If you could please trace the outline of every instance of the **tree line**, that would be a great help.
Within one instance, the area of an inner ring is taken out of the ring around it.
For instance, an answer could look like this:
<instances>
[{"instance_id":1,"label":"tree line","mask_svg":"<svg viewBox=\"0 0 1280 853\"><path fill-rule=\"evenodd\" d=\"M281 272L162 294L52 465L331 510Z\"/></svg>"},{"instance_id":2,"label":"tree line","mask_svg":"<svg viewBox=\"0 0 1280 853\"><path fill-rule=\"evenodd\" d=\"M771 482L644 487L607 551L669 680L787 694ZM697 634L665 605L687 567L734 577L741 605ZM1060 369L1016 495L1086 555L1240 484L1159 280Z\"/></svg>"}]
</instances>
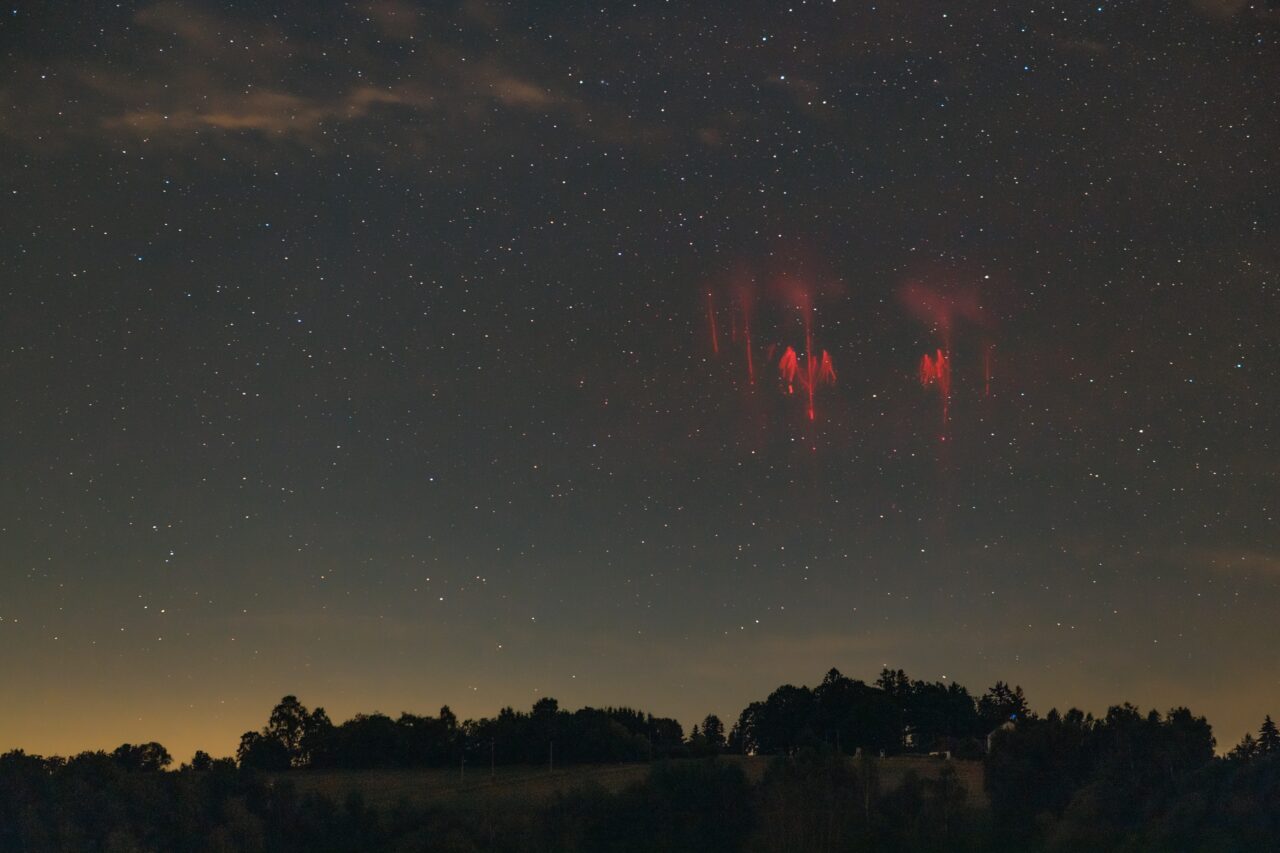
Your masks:
<instances>
[{"instance_id":1,"label":"tree line","mask_svg":"<svg viewBox=\"0 0 1280 853\"><path fill-rule=\"evenodd\" d=\"M553 699L539 700L528 713L505 709L495 717L460 722L446 707L435 716L369 714L334 725L323 711L285 696L260 730L245 734L237 756L217 759L202 751L175 772L171 755L158 743L124 744L112 751L46 758L14 751L0 756L0 851L116 850L769 851L947 850L1046 851L1256 851L1280 849L1280 732L1270 717L1221 758L1208 720L1182 707L1163 713L1120 704L1098 717L1074 709L1036 714L1019 688L999 682L976 699L959 685L915 681L888 669L870 685L831 670L816 688L785 685L744 709L730 730L710 714L685 735L678 722L623 708L562 710ZM423 767L473 763L560 764L654 760L649 777L623 791L583 790L492 808L445 801L373 810L357 795L341 803L299 792L292 781L303 768ZM938 759L933 773L880 784L885 755L940 751L979 754L984 764L985 790L965 790L949 761ZM736 752L772 756L762 779L749 782L739 764L715 756Z\"/></svg>"},{"instance_id":2,"label":"tree line","mask_svg":"<svg viewBox=\"0 0 1280 853\"><path fill-rule=\"evenodd\" d=\"M456 766L467 762L489 764L564 764L643 761L683 756L697 752L697 744L686 741L681 725L673 719L657 717L628 708L584 708L571 712L562 710L554 698L540 699L528 713L504 707L496 717L460 722L447 705L435 717L404 713L394 719L381 713L359 714L335 726L322 708L310 710L293 695L284 697L271 713L263 729L243 734L235 758L242 767L276 772L292 768L353 769Z\"/></svg>"},{"instance_id":3,"label":"tree line","mask_svg":"<svg viewBox=\"0 0 1280 853\"><path fill-rule=\"evenodd\" d=\"M986 735L1003 723L1024 718L1029 710L1021 686L1011 687L1000 680L977 699L959 683L912 680L901 670L884 669L873 685L845 676L833 667L816 688L782 685L762 701L753 702L742 711L726 742L732 753L777 754L825 744L850 755L861 749L886 754L945 751L961 757L980 758L984 751Z\"/></svg>"},{"instance_id":4,"label":"tree line","mask_svg":"<svg viewBox=\"0 0 1280 853\"><path fill-rule=\"evenodd\" d=\"M782 685L763 700L750 703L727 732L721 718L710 713L686 735L679 721L626 708L562 710L554 698L542 698L527 712L504 707L496 717L459 721L447 705L435 716L402 713L396 719L381 713L359 714L336 726L322 708L309 709L294 696L287 696L272 710L263 728L243 734L235 757L241 765L272 772L291 768L364 769L379 767L427 767L477 763L516 764L625 762L726 753L772 755L823 745L849 755L864 750L878 754L945 751L961 757L981 758L987 735L1000 724L1025 717L1029 710L1022 689L998 682L976 699L960 684L912 680L901 670L884 669L873 685L849 678L832 668L816 688Z\"/></svg>"}]
</instances>

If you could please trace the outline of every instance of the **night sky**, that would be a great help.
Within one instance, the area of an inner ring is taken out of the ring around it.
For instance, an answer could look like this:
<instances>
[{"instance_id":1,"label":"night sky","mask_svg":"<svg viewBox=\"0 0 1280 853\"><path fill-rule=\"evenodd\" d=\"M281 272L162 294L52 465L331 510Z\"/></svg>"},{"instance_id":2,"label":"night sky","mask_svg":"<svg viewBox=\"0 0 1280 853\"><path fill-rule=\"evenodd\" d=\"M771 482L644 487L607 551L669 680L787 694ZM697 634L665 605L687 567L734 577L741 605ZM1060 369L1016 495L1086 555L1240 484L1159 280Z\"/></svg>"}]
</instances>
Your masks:
<instances>
[{"instance_id":1,"label":"night sky","mask_svg":"<svg viewBox=\"0 0 1280 853\"><path fill-rule=\"evenodd\" d=\"M999 678L1023 685L1034 708L1187 705L1213 722L1222 749L1280 708L1280 525L1280 156L1280 7L1246 0L975 4L908 0L771 3L191 3L16 4L0 24L0 747L57 754L157 739L182 759L198 747L223 756L288 692L342 720L358 711L487 714L554 695L563 706L629 704L691 724L712 711L728 719L783 682L816 683L830 666L871 681L884 665L982 690ZM919 378L921 356L942 352L951 368L950 393ZM836 382L814 373L814 419L804 381L828 351ZM788 346L799 355L791 395L778 369Z\"/></svg>"}]
</instances>

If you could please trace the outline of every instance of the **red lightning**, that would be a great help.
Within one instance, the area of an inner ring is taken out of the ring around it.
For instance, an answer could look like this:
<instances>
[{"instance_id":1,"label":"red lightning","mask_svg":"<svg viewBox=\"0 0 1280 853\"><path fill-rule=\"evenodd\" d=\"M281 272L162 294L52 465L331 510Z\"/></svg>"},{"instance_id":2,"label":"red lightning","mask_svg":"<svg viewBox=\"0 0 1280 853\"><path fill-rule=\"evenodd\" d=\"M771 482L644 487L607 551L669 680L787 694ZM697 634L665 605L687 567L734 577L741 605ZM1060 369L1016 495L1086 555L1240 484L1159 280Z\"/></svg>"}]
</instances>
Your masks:
<instances>
[{"instance_id":1,"label":"red lightning","mask_svg":"<svg viewBox=\"0 0 1280 853\"><path fill-rule=\"evenodd\" d=\"M951 391L951 360L948 352L939 348L933 356L927 353L921 358L919 369L919 377L922 387L937 385L942 405L942 421L944 426L948 423L949 415L949 406Z\"/></svg>"},{"instance_id":2,"label":"red lightning","mask_svg":"<svg viewBox=\"0 0 1280 853\"><path fill-rule=\"evenodd\" d=\"M776 365L784 393L792 396L803 390L805 397L805 413L810 421L817 421L817 400L819 387L836 385L837 377L831 353L815 345L816 321L812 297L808 287L800 282L789 282L789 294L785 298L793 311L800 309L804 336L803 345L770 344L760 354L765 365ZM719 334L725 311L729 317L728 353L736 356L741 346L747 380L753 389L757 383L755 342L752 325L758 326L755 315L755 295L750 281L743 279L736 283L731 293L726 298L714 288L705 289L706 327L715 356L721 355ZM718 297L727 299L727 305L717 305Z\"/></svg>"},{"instance_id":3,"label":"red lightning","mask_svg":"<svg viewBox=\"0 0 1280 853\"><path fill-rule=\"evenodd\" d=\"M811 304L806 296L803 306L805 327L805 357L802 371L799 355L793 347L786 347L778 363L779 374L788 395L794 394L797 381L805 391L807 398L806 412L810 420L816 420L816 409L815 398L818 387L824 385L835 385L836 375L830 353L824 350L820 354L816 353L813 345L812 312ZM769 355L770 361L776 348L770 347Z\"/></svg>"},{"instance_id":4,"label":"red lightning","mask_svg":"<svg viewBox=\"0 0 1280 853\"><path fill-rule=\"evenodd\" d=\"M834 385L837 379L832 359L829 353L824 350L821 357L821 361L818 372L819 381L825 384Z\"/></svg>"},{"instance_id":5,"label":"red lightning","mask_svg":"<svg viewBox=\"0 0 1280 853\"><path fill-rule=\"evenodd\" d=\"M784 352L779 364L779 370L782 381L786 384L787 394L794 394L794 386L798 373L798 359L794 348L788 347Z\"/></svg>"},{"instance_id":6,"label":"red lightning","mask_svg":"<svg viewBox=\"0 0 1280 853\"><path fill-rule=\"evenodd\" d=\"M787 347L779 362L779 375L786 388L786 394L793 394L797 381L806 392L808 399L806 410L810 420L816 420L814 396L818 387L826 385L835 385L837 378L832 358L825 349L818 357L811 353L806 353L804 369L800 370L800 360L794 348Z\"/></svg>"}]
</instances>

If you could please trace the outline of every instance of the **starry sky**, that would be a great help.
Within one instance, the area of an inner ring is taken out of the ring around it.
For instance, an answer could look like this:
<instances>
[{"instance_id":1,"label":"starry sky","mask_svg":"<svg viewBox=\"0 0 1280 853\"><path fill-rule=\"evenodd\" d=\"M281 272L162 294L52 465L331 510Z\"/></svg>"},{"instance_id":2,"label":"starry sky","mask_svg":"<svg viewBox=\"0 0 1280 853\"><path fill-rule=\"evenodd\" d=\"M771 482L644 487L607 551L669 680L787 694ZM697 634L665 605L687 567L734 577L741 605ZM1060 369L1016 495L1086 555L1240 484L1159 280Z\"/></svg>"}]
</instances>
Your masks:
<instances>
[{"instance_id":1,"label":"starry sky","mask_svg":"<svg viewBox=\"0 0 1280 853\"><path fill-rule=\"evenodd\" d=\"M222 756L288 692L340 719L359 711L487 714L554 695L564 706L630 704L692 724L710 711L729 718L782 682L815 683L830 666L870 681L884 665L982 690L998 678L1022 684L1035 708L1187 705L1213 722L1222 748L1280 707L1274 620L1280 601L1278 310L1280 306L1280 7L1242 0L965 4L919 0L768 3L226 2L13 5L0 22L0 746L50 754L157 739L182 759L198 747ZM789 394L778 364L785 349L831 357L837 381ZM919 381L919 360L942 348L952 368L950 395Z\"/></svg>"}]
</instances>

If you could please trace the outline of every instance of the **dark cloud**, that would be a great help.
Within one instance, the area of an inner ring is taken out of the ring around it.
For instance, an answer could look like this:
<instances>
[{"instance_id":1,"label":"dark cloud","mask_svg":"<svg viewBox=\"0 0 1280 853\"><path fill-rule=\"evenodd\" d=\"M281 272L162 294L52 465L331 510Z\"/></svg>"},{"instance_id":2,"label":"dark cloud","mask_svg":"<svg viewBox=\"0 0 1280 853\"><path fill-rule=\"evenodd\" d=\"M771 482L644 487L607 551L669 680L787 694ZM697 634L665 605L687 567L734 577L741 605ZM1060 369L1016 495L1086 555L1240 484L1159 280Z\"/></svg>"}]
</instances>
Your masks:
<instances>
[{"instance_id":1,"label":"dark cloud","mask_svg":"<svg viewBox=\"0 0 1280 853\"><path fill-rule=\"evenodd\" d=\"M147 59L126 73L87 57L61 57L52 76L29 64L20 72L27 80L0 90L0 102L10 105L1 131L36 146L60 145L75 137L97 138L107 145L140 140L157 145L204 146L223 134L239 149L254 134L264 146L286 141L325 151L333 147L332 137L347 128L365 131L359 144L392 155L425 135L435 145L491 145L484 131L508 122L513 128L538 117L565 123L586 137L618 144L655 144L662 131L632 121L614 106L585 100L566 77L551 81L509 65L496 47L467 49L452 41L416 36L425 12L411 4L392 2L369 3L363 16L351 16L334 36L290 36L283 26L244 22L197 5L166 2L143 7L133 18L140 32L106 32L114 50L136 52ZM470 3L441 26L481 32L492 25L493 15ZM386 55L378 45L381 37L393 37L404 48Z\"/></svg>"}]
</instances>

